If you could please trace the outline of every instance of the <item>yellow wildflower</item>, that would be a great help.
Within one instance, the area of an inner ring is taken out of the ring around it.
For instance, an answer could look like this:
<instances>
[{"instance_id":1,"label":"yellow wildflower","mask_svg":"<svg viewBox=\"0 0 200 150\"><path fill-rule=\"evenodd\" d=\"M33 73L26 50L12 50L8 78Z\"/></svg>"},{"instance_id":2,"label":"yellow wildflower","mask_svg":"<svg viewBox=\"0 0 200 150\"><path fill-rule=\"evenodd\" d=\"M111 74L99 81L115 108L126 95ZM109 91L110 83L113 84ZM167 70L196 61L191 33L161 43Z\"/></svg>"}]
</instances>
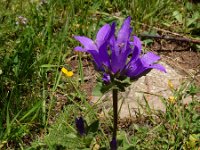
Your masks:
<instances>
[{"instance_id":1,"label":"yellow wildflower","mask_svg":"<svg viewBox=\"0 0 200 150\"><path fill-rule=\"evenodd\" d=\"M170 96L168 99L168 100L171 104L175 104L176 100L174 96Z\"/></svg>"},{"instance_id":2,"label":"yellow wildflower","mask_svg":"<svg viewBox=\"0 0 200 150\"><path fill-rule=\"evenodd\" d=\"M92 149L93 150L99 150L100 148L99 144L95 143Z\"/></svg>"},{"instance_id":3,"label":"yellow wildflower","mask_svg":"<svg viewBox=\"0 0 200 150\"><path fill-rule=\"evenodd\" d=\"M168 80L168 87L172 90L174 90L174 86L171 80Z\"/></svg>"},{"instance_id":4,"label":"yellow wildflower","mask_svg":"<svg viewBox=\"0 0 200 150\"><path fill-rule=\"evenodd\" d=\"M69 77L73 76L73 72L72 71L68 71L67 69L63 67L61 70L65 75Z\"/></svg>"}]
</instances>

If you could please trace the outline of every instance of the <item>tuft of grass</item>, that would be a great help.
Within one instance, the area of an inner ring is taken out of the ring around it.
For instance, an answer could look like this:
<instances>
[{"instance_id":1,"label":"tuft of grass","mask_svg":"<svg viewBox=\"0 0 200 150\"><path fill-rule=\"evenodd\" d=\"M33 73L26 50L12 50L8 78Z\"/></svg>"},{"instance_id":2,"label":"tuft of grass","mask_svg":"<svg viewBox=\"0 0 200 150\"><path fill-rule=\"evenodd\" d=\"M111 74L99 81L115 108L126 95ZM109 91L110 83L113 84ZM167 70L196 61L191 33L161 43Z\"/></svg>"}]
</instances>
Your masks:
<instances>
[{"instance_id":1,"label":"tuft of grass","mask_svg":"<svg viewBox=\"0 0 200 150\"><path fill-rule=\"evenodd\" d=\"M127 149L125 150L134 149L173 149L199 149L200 133L199 127L200 123L200 116L199 109L200 103L196 101L196 97L193 97L192 102L188 104L183 104L183 99L193 95L191 93L184 93L192 88L189 86L184 85L174 90L173 97L176 99L173 101L163 98L163 102L166 107L166 112L151 110L146 100L146 105L142 108L143 114L137 113L138 115L130 118L126 118L126 120L120 120L118 135L118 139L119 149ZM56 120L55 123L50 126L48 134L44 135L44 137L34 141L29 149L36 149L41 148L54 149L58 148L65 149L91 149L96 146L105 149L109 147L108 143L111 135L112 127L109 116L97 114L99 107L88 105L86 100L83 104L81 101L72 100L71 103L64 107L64 109ZM81 136L77 133L75 125L75 117L80 116L80 115L84 118L85 122L86 135Z\"/></svg>"}]
</instances>

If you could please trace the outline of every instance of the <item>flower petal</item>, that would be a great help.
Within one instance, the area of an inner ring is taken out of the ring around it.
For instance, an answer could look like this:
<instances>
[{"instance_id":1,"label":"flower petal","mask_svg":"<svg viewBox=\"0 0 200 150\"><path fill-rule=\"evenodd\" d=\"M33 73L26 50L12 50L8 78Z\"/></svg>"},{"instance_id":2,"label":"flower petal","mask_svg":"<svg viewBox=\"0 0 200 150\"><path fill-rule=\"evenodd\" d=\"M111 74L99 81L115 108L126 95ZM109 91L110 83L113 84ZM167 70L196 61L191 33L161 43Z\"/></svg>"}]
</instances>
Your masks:
<instances>
[{"instance_id":1,"label":"flower petal","mask_svg":"<svg viewBox=\"0 0 200 150\"><path fill-rule=\"evenodd\" d=\"M130 31L131 28L130 27L131 17L128 17L123 23L122 27L121 28L118 33L117 40L121 43L126 43L128 40L130 36L131 30Z\"/></svg>"},{"instance_id":2,"label":"flower petal","mask_svg":"<svg viewBox=\"0 0 200 150\"><path fill-rule=\"evenodd\" d=\"M141 60L142 59L138 59L134 62L132 62L130 63L128 68L126 74L128 77L135 77L142 73L146 68L146 66L145 68Z\"/></svg>"},{"instance_id":3,"label":"flower petal","mask_svg":"<svg viewBox=\"0 0 200 150\"><path fill-rule=\"evenodd\" d=\"M149 52L147 53L141 57L142 62L147 65L147 66L152 64L158 61L160 58L159 56L151 52Z\"/></svg>"},{"instance_id":4,"label":"flower petal","mask_svg":"<svg viewBox=\"0 0 200 150\"><path fill-rule=\"evenodd\" d=\"M105 37L106 39L103 40L105 41L100 44L98 42L99 48L98 46L100 59L101 60L103 65L107 66L108 69L111 69L110 64L110 57L108 53L108 46L113 47L114 45L115 39L114 35L115 31L115 23L112 23L111 28L109 25L110 30L109 33L110 34ZM105 28L109 28L105 26L104 29L101 29L101 32L105 31L105 33L108 29ZM100 39L104 36L102 36L98 38L100 38ZM115 48L111 48L111 50L113 49ZM99 34L98 36L96 37L100 36ZM100 34L102 33L98 33ZM102 34L104 34L103 32Z\"/></svg>"},{"instance_id":5,"label":"flower petal","mask_svg":"<svg viewBox=\"0 0 200 150\"><path fill-rule=\"evenodd\" d=\"M102 64L101 57L98 52L94 50L89 50L91 51L87 51L92 55L94 61L97 68L97 70L103 70Z\"/></svg>"},{"instance_id":6,"label":"flower petal","mask_svg":"<svg viewBox=\"0 0 200 150\"><path fill-rule=\"evenodd\" d=\"M133 44L130 44L134 46L133 52L132 55L130 62L136 61L139 57L141 53L142 48L142 44L140 40L137 36L132 37L134 38L134 40Z\"/></svg>"},{"instance_id":7,"label":"flower petal","mask_svg":"<svg viewBox=\"0 0 200 150\"><path fill-rule=\"evenodd\" d=\"M158 64L154 64L146 65L148 64L143 62L145 61L140 58L135 61L137 62L132 62L128 68L126 72L126 75L129 77L134 78L138 78L142 75L144 75L149 71L152 69L156 69L161 71L166 72L165 68L162 65Z\"/></svg>"},{"instance_id":8,"label":"flower petal","mask_svg":"<svg viewBox=\"0 0 200 150\"><path fill-rule=\"evenodd\" d=\"M111 36L109 40L109 43L111 47L113 47L112 51L113 50L114 50L115 40L115 24L116 26L115 22L113 23L112 23L111 27L111 31L110 36ZM113 51L113 52L114 52L114 51Z\"/></svg>"},{"instance_id":9,"label":"flower petal","mask_svg":"<svg viewBox=\"0 0 200 150\"><path fill-rule=\"evenodd\" d=\"M117 56L115 52L112 52L111 57L111 70L114 74L115 73L119 70L119 59L118 54Z\"/></svg>"},{"instance_id":10,"label":"flower petal","mask_svg":"<svg viewBox=\"0 0 200 150\"><path fill-rule=\"evenodd\" d=\"M84 47L85 51L90 50L97 50L97 47L93 40L91 40L91 39L84 36L74 36L75 39L81 43Z\"/></svg>"},{"instance_id":11,"label":"flower petal","mask_svg":"<svg viewBox=\"0 0 200 150\"><path fill-rule=\"evenodd\" d=\"M110 43L112 52L111 57L111 64L112 72L115 73L123 70L126 64L128 56L131 53L132 49L131 50L129 41L130 35L132 31L132 28L130 28L130 23L131 19L129 16L123 23L123 24L121 28L118 33L117 39L116 41L114 37L111 37Z\"/></svg>"},{"instance_id":12,"label":"flower petal","mask_svg":"<svg viewBox=\"0 0 200 150\"><path fill-rule=\"evenodd\" d=\"M86 52L86 51L83 47L79 46L78 46L74 48L74 50L79 51Z\"/></svg>"},{"instance_id":13,"label":"flower petal","mask_svg":"<svg viewBox=\"0 0 200 150\"><path fill-rule=\"evenodd\" d=\"M108 67L110 66L110 60L107 49L108 43L107 42L103 44L99 49L99 57L102 63L103 64Z\"/></svg>"},{"instance_id":14,"label":"flower petal","mask_svg":"<svg viewBox=\"0 0 200 150\"><path fill-rule=\"evenodd\" d=\"M69 77L73 76L73 72L72 71L68 71L67 69L63 67L61 70L67 77Z\"/></svg>"},{"instance_id":15,"label":"flower petal","mask_svg":"<svg viewBox=\"0 0 200 150\"><path fill-rule=\"evenodd\" d=\"M164 68L165 67L159 64L154 64L148 67L149 68L156 69L166 73L166 69Z\"/></svg>"},{"instance_id":16,"label":"flower petal","mask_svg":"<svg viewBox=\"0 0 200 150\"><path fill-rule=\"evenodd\" d=\"M135 44L133 45L139 47L137 48L141 50L142 48L142 43L140 39L136 36L133 36L134 40L133 44Z\"/></svg>"},{"instance_id":17,"label":"flower petal","mask_svg":"<svg viewBox=\"0 0 200 150\"><path fill-rule=\"evenodd\" d=\"M111 58L111 66L113 73L115 73L119 71L122 71L125 67L126 66L128 57L131 51L131 48L129 43L127 43L126 46L123 47L115 46L114 50L112 51Z\"/></svg>"},{"instance_id":18,"label":"flower petal","mask_svg":"<svg viewBox=\"0 0 200 150\"><path fill-rule=\"evenodd\" d=\"M110 34L111 28L109 24L104 25L102 28L101 27L97 34L96 38L96 42L98 49L103 43L107 42L107 40L110 36Z\"/></svg>"}]
</instances>

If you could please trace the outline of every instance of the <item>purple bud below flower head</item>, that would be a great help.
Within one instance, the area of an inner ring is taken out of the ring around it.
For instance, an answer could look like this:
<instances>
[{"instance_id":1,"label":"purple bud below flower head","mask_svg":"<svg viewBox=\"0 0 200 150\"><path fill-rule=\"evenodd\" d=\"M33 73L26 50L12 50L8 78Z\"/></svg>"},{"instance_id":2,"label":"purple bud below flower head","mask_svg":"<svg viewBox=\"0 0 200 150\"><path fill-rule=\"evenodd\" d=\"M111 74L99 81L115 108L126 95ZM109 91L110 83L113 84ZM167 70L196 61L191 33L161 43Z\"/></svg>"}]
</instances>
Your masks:
<instances>
[{"instance_id":1,"label":"purple bud below flower head","mask_svg":"<svg viewBox=\"0 0 200 150\"><path fill-rule=\"evenodd\" d=\"M103 80L105 84L109 84L111 82L110 75L105 73L103 75L102 81Z\"/></svg>"},{"instance_id":2,"label":"purple bud below flower head","mask_svg":"<svg viewBox=\"0 0 200 150\"><path fill-rule=\"evenodd\" d=\"M112 142L111 140L110 145L111 150L117 150L117 142L116 138L112 138Z\"/></svg>"},{"instance_id":3,"label":"purple bud below flower head","mask_svg":"<svg viewBox=\"0 0 200 150\"><path fill-rule=\"evenodd\" d=\"M82 117L79 117L75 119L75 122L78 133L82 136L85 134L84 121Z\"/></svg>"}]
</instances>

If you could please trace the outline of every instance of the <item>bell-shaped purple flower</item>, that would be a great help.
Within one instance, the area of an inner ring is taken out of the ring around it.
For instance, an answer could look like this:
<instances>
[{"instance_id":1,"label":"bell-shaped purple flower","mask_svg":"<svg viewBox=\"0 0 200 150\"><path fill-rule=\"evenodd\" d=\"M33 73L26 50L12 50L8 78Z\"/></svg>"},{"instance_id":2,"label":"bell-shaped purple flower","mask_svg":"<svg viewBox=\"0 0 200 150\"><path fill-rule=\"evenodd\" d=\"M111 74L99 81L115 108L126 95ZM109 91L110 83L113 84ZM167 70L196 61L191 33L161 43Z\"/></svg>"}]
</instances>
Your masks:
<instances>
[{"instance_id":1,"label":"bell-shaped purple flower","mask_svg":"<svg viewBox=\"0 0 200 150\"><path fill-rule=\"evenodd\" d=\"M103 65L109 67L110 65L109 57L108 53L107 48L111 34L111 28L109 24L105 24L98 32L96 38L96 40L94 41L91 39L84 36L75 36L75 39L80 42L83 46L83 47L78 46L74 48L76 49L74 50L85 52L87 52L91 54L93 58L95 63L98 70L103 70Z\"/></svg>"},{"instance_id":2,"label":"bell-shaped purple flower","mask_svg":"<svg viewBox=\"0 0 200 150\"><path fill-rule=\"evenodd\" d=\"M132 30L132 28L130 28L130 23L131 19L129 16L124 22L121 28L118 33L117 37L116 38L114 33L111 37L110 43L111 53L111 69L113 73L116 73L123 70L126 64L127 58L131 52L132 50L130 46L130 37Z\"/></svg>"},{"instance_id":3,"label":"bell-shaped purple flower","mask_svg":"<svg viewBox=\"0 0 200 150\"><path fill-rule=\"evenodd\" d=\"M134 48L131 59L130 60L127 64L125 69L124 70L125 74L129 77L133 78L137 78L144 74L152 69L156 69L161 71L166 72L165 68L161 65L156 63L160 58L159 56L151 52L149 52L140 57L141 51L141 42L138 37L134 36L134 43L133 41Z\"/></svg>"}]
</instances>

